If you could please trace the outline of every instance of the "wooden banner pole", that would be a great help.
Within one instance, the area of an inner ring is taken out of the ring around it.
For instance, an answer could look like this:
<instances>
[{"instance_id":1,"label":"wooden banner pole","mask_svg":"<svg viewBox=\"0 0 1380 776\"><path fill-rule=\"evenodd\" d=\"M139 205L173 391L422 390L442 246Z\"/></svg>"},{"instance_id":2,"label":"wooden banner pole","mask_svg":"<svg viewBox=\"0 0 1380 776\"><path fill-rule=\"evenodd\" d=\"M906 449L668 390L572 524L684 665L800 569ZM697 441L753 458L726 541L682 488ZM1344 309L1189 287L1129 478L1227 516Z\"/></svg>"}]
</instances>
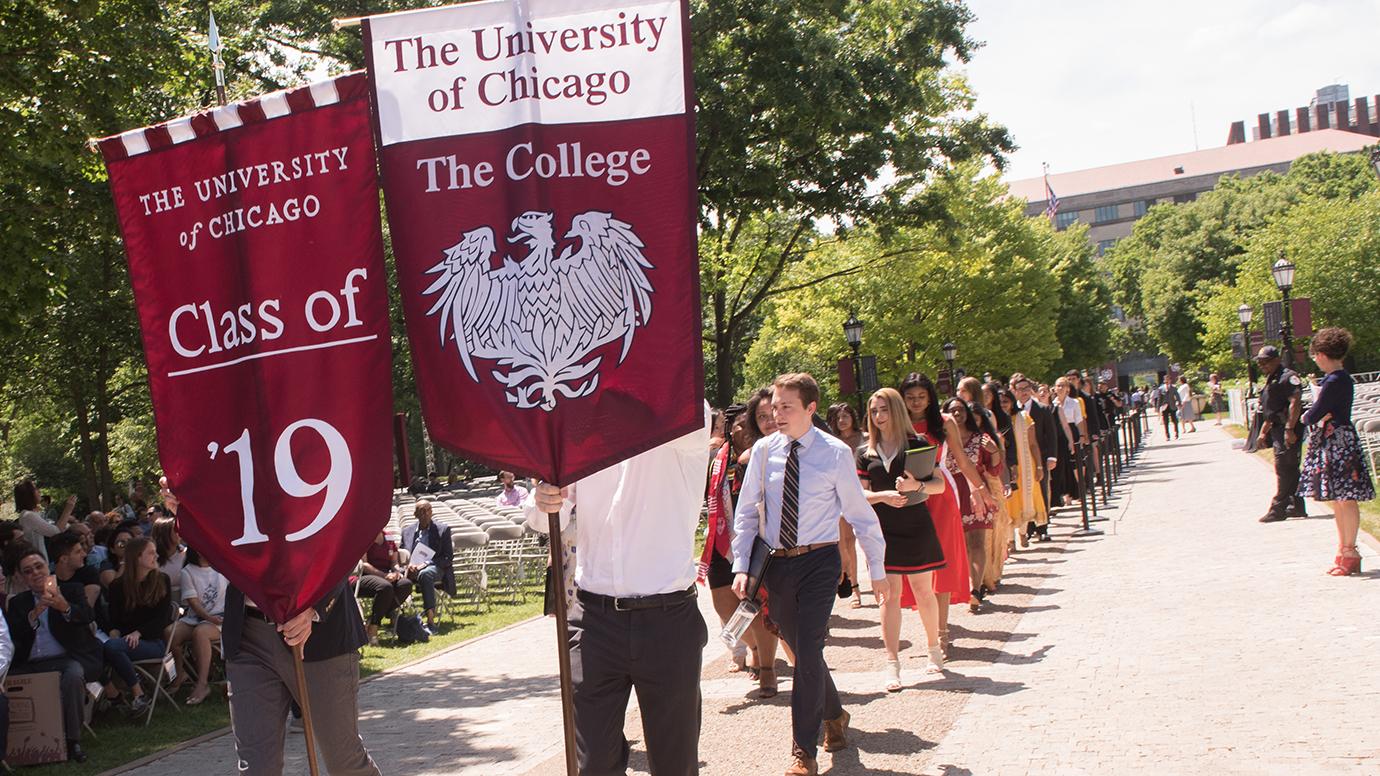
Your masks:
<instances>
[{"instance_id":1,"label":"wooden banner pole","mask_svg":"<svg viewBox=\"0 0 1380 776\"><path fill-rule=\"evenodd\" d=\"M576 753L573 701L573 689L568 626L568 618L562 550L560 515L556 513L548 513L548 530L554 597L554 604L557 633L558 655L567 776L578 776Z\"/></svg>"},{"instance_id":2,"label":"wooden banner pole","mask_svg":"<svg viewBox=\"0 0 1380 776\"><path fill-rule=\"evenodd\" d=\"M319 770L315 746L313 721L304 668L304 645L300 644L293 648L293 654L295 671L298 688L299 704L303 719L305 744L309 768L311 776L319 776Z\"/></svg>"}]
</instances>

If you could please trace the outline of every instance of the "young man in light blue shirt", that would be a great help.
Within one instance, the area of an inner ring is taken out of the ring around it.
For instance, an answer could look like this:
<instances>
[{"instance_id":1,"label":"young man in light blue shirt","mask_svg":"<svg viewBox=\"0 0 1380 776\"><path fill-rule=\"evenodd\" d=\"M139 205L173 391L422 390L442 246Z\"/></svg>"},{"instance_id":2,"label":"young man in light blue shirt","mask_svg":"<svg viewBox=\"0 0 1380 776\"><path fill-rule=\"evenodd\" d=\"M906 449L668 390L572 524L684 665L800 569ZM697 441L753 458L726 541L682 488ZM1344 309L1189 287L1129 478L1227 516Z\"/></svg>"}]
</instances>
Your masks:
<instances>
[{"instance_id":1,"label":"young man in light blue shirt","mask_svg":"<svg viewBox=\"0 0 1380 776\"><path fill-rule=\"evenodd\" d=\"M816 755L820 727L824 726L824 748L831 752L845 748L849 714L843 709L822 653L841 569L838 524L840 514L853 528L867 559L868 568L878 572L884 568L884 541L876 514L865 498L859 479L854 454L845 443L815 428L812 421L819 401L819 386L809 374L785 374L775 380L772 408L779 431L758 441L753 448L735 514L735 536L732 543L735 577L733 591L744 598L753 543L758 535L758 503L766 504L763 539L776 548L763 581L770 594L772 617L797 657L792 695L793 761L786 776L814 776L818 771ZM884 602L887 583L884 577L872 581L879 605Z\"/></svg>"}]
</instances>

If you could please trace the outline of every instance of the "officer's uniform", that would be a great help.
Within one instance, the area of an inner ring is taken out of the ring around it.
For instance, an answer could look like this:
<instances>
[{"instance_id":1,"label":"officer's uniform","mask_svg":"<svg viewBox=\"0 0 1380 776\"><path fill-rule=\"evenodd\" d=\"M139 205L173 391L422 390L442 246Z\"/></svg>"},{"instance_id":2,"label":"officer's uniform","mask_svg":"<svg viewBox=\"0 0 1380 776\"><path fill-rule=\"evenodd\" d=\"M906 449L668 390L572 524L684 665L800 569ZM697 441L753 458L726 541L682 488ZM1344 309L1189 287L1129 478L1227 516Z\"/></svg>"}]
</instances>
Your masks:
<instances>
[{"instance_id":1,"label":"officer's uniform","mask_svg":"<svg viewBox=\"0 0 1380 776\"><path fill-rule=\"evenodd\" d=\"M1296 494L1300 475L1300 461L1303 438L1303 425L1299 421L1294 428L1295 439L1292 445L1286 443L1285 435L1291 399L1302 394L1302 382L1297 372L1282 366L1272 374L1267 376L1260 401L1263 420L1271 424L1268 437L1273 449L1277 489L1269 509L1270 514L1277 518L1306 515L1304 499Z\"/></svg>"}]
</instances>

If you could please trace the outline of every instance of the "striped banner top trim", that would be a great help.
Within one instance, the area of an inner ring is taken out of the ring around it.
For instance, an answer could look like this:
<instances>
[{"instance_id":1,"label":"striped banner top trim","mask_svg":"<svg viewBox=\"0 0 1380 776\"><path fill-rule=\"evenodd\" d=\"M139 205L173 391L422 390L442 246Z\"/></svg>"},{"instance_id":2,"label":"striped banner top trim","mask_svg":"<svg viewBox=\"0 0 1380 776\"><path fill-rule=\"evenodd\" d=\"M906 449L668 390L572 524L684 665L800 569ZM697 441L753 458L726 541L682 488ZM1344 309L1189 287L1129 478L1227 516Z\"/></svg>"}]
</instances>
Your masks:
<instances>
[{"instance_id":1,"label":"striped banner top trim","mask_svg":"<svg viewBox=\"0 0 1380 776\"><path fill-rule=\"evenodd\" d=\"M218 107L163 123L122 133L94 141L107 162L128 158L211 135L222 131L266 121L300 111L326 106L367 94L367 82L365 72L361 70L312 84L271 93L249 100Z\"/></svg>"}]
</instances>

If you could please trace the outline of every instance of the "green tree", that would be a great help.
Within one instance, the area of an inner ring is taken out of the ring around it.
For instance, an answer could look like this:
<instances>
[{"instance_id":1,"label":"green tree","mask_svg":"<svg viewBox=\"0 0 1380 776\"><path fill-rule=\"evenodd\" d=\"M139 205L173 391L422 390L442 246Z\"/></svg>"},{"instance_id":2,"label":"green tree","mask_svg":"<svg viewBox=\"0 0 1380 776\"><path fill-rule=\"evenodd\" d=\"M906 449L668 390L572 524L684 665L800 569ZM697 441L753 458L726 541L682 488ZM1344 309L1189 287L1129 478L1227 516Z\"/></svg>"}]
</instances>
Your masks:
<instances>
[{"instance_id":1,"label":"green tree","mask_svg":"<svg viewBox=\"0 0 1380 776\"><path fill-rule=\"evenodd\" d=\"M1038 374L1047 371L1062 353L1056 336L1058 277L1051 269L1052 232L1045 221L1025 218L1022 203L1001 199L1005 189L993 178L975 180L959 172L937 180L932 193L946 206L938 223L886 232L860 231L841 239L825 241L792 268L785 284L792 285L797 278L829 277L776 300L749 352L745 368L750 386L765 383L781 371L805 369L820 377L830 395L837 395L836 362L849 353L839 325L852 311L865 321L864 352L877 355L879 380L893 386L910 370L932 372L943 364L941 345L951 339L960 349L960 362L970 373L986 369L1007 374L1019 370ZM860 271L840 273L839 269L861 266Z\"/></svg>"},{"instance_id":2,"label":"green tree","mask_svg":"<svg viewBox=\"0 0 1380 776\"><path fill-rule=\"evenodd\" d=\"M1081 224L1063 231L1043 229L1048 267L1054 279L1058 297L1055 336L1063 352L1054 365L1054 372L1065 372L1070 369L1100 365L1109 356L1113 323L1111 317L1111 291L1092 245L1087 240L1087 227Z\"/></svg>"},{"instance_id":3,"label":"green tree","mask_svg":"<svg viewBox=\"0 0 1380 776\"><path fill-rule=\"evenodd\" d=\"M819 277L787 271L807 255L817 222L842 226L900 218L916 222L931 212L932 199L915 193L953 163L974 159L996 162L1012 145L1007 133L972 111L972 95L948 65L967 60L977 45L964 34L972 14L956 0L808 0L792 3L764 3L751 0L693 0L691 17L697 98L698 170L701 199L701 268L714 402L724 404L734 394L737 367L770 299L861 269L861 265L833 267Z\"/></svg>"},{"instance_id":4,"label":"green tree","mask_svg":"<svg viewBox=\"0 0 1380 776\"><path fill-rule=\"evenodd\" d=\"M1231 366L1230 334L1240 329L1235 310L1242 302L1252 305L1256 318L1252 326L1259 331L1263 303L1281 298L1269 270L1282 252L1296 267L1293 296L1311 298L1314 329L1332 325L1347 327L1357 337L1353 353L1359 369L1380 368L1380 266L1375 257L1380 254L1380 191L1371 191L1355 198L1324 199L1315 197L1302 202L1259 233L1249 244L1233 286L1221 286L1202 306L1209 365Z\"/></svg>"}]
</instances>

